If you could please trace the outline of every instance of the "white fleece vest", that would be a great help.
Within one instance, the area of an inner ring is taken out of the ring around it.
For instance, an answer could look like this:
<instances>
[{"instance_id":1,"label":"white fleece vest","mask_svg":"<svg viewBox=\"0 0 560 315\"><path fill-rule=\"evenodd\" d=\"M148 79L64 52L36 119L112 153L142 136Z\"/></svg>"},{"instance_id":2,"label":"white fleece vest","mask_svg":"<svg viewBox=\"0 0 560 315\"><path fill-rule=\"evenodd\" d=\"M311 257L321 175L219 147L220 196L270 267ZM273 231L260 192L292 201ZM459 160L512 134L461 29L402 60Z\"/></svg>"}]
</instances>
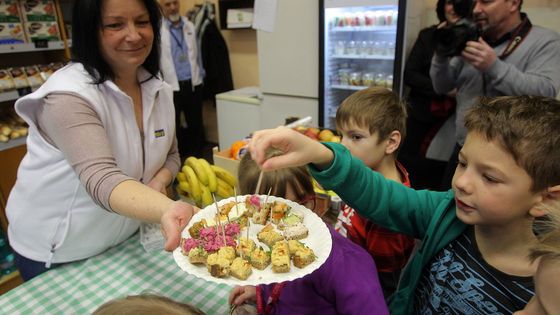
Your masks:
<instances>
[{"instance_id":1,"label":"white fleece vest","mask_svg":"<svg viewBox=\"0 0 560 315\"><path fill-rule=\"evenodd\" d=\"M160 32L161 38L161 52L160 67L163 75L163 79L172 87L174 91L179 91L179 86L176 72L171 50L171 37L169 28L163 19L162 21ZM202 84L203 78L202 80L201 70L199 66L199 51L196 36L196 31L193 24L189 20L184 17L181 17L183 24L183 33L188 49L188 56L191 67L191 80L193 88L198 85Z\"/></svg>"},{"instance_id":2,"label":"white fleece vest","mask_svg":"<svg viewBox=\"0 0 560 315\"><path fill-rule=\"evenodd\" d=\"M54 73L37 91L18 100L15 106L17 112L30 126L27 141L27 153L23 159L18 170L16 183L10 194L6 208L9 222L8 232L11 246L22 255L36 261L59 263L84 259L100 253L130 237L138 228L140 222L104 210L94 203L61 151L49 144L37 130L36 114L46 95L53 92L66 92L73 93L85 99L93 106L107 132L111 148L119 168L126 174L146 184L165 163L175 133L173 100L171 87L155 77L142 84L144 138L143 144L136 123L132 100L110 80L99 85L91 84L92 79L80 63L72 63ZM150 77L148 73L142 69L140 78Z\"/></svg>"}]
</instances>

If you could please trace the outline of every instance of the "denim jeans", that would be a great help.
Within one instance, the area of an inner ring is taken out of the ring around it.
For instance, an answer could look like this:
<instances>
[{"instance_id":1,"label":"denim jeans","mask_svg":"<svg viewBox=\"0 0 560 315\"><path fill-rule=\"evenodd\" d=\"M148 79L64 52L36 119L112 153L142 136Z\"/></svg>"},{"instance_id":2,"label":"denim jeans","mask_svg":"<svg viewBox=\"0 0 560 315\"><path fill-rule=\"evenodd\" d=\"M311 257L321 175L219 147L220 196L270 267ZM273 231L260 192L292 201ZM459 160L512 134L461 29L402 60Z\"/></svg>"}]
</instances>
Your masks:
<instances>
[{"instance_id":1,"label":"denim jeans","mask_svg":"<svg viewBox=\"0 0 560 315\"><path fill-rule=\"evenodd\" d=\"M51 264L51 268L47 268L45 262L40 262L29 259L25 257L14 251L15 264L18 268L20 275L25 282L45 272L58 266L63 264Z\"/></svg>"}]
</instances>

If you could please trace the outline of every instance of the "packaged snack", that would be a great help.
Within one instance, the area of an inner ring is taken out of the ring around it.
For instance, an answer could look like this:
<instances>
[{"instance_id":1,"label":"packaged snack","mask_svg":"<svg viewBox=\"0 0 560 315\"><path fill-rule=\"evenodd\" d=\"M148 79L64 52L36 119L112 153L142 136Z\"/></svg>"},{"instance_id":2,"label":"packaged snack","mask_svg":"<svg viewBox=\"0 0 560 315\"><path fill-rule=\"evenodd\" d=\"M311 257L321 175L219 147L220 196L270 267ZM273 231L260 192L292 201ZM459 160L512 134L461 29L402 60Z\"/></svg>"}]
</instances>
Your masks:
<instances>
[{"instance_id":1,"label":"packaged snack","mask_svg":"<svg viewBox=\"0 0 560 315\"><path fill-rule=\"evenodd\" d=\"M27 42L26 41L24 30L22 23L16 22L18 23L0 23L0 44L15 44Z\"/></svg>"},{"instance_id":2,"label":"packaged snack","mask_svg":"<svg viewBox=\"0 0 560 315\"><path fill-rule=\"evenodd\" d=\"M28 37L30 41L40 40L55 41L60 40L60 35L57 22L28 22L25 29Z\"/></svg>"},{"instance_id":3,"label":"packaged snack","mask_svg":"<svg viewBox=\"0 0 560 315\"><path fill-rule=\"evenodd\" d=\"M39 65L38 67L40 75L43 81L46 81L52 74L54 72L49 65L48 65L42 64L44 65Z\"/></svg>"},{"instance_id":4,"label":"packaged snack","mask_svg":"<svg viewBox=\"0 0 560 315\"><path fill-rule=\"evenodd\" d=\"M30 22L56 22L57 19L54 2L51 0L25 0L20 2L21 4L21 11L25 21Z\"/></svg>"},{"instance_id":5,"label":"packaged snack","mask_svg":"<svg viewBox=\"0 0 560 315\"><path fill-rule=\"evenodd\" d=\"M9 71L13 79L14 83L16 89L28 87L29 85L25 71L23 67L16 67L12 68L9 68Z\"/></svg>"},{"instance_id":6,"label":"packaged snack","mask_svg":"<svg viewBox=\"0 0 560 315\"><path fill-rule=\"evenodd\" d=\"M372 72L367 72L362 75L362 84L365 86L373 86L375 82L375 74Z\"/></svg>"},{"instance_id":7,"label":"packaged snack","mask_svg":"<svg viewBox=\"0 0 560 315\"><path fill-rule=\"evenodd\" d=\"M53 72L54 72L63 67L64 67L64 63L62 62L53 62L49 64L49 65Z\"/></svg>"},{"instance_id":8,"label":"packaged snack","mask_svg":"<svg viewBox=\"0 0 560 315\"><path fill-rule=\"evenodd\" d=\"M363 85L362 84L362 76L361 72L354 72L350 73L350 85L357 86Z\"/></svg>"},{"instance_id":9,"label":"packaged snack","mask_svg":"<svg viewBox=\"0 0 560 315\"><path fill-rule=\"evenodd\" d=\"M27 79L30 87L37 87L41 85L44 82L37 66L25 66L24 69L27 76Z\"/></svg>"},{"instance_id":10,"label":"packaged snack","mask_svg":"<svg viewBox=\"0 0 560 315\"><path fill-rule=\"evenodd\" d=\"M21 22L21 20L19 8L16 0L0 0L0 23L17 23Z\"/></svg>"},{"instance_id":11,"label":"packaged snack","mask_svg":"<svg viewBox=\"0 0 560 315\"><path fill-rule=\"evenodd\" d=\"M0 69L0 91L7 91L12 90L16 87L15 86L14 82L8 70L6 69Z\"/></svg>"}]
</instances>

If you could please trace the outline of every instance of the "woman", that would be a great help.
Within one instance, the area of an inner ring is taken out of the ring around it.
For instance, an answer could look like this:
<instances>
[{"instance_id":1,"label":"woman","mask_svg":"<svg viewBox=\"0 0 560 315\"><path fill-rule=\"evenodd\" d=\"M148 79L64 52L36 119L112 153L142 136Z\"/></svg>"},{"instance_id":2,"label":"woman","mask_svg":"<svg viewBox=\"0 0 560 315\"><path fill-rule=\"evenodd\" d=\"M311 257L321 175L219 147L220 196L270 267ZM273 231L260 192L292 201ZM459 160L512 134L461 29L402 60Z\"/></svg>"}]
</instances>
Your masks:
<instances>
[{"instance_id":1,"label":"woman","mask_svg":"<svg viewBox=\"0 0 560 315\"><path fill-rule=\"evenodd\" d=\"M27 146L28 152L21 162L16 183L10 195L7 206L9 241L16 253L16 262L23 278L27 280L56 265L88 258L124 241L136 231L140 220L161 223L166 242L165 249L172 250L179 244L180 232L193 215L195 209L188 204L169 199L165 193L180 165L175 134L172 91L157 75L159 71L159 53L157 49L159 42L160 11L155 0L82 0L74 2L73 17L73 62L56 72L35 92L17 101L15 106L18 113L30 125Z\"/></svg>"},{"instance_id":2,"label":"woman","mask_svg":"<svg viewBox=\"0 0 560 315\"><path fill-rule=\"evenodd\" d=\"M438 95L434 90L430 76L431 61L436 45L435 35L437 29L456 22L465 17L470 16L472 9L472 0L438 0L436 8L437 17L440 23L421 30L406 62L404 73L404 83L411 89L407 99L409 103L409 116L407 122L407 134L399 153L399 160L409 172L412 186L417 189L431 188L439 189L447 162L425 157L428 146L442 125L454 111L455 102L454 95Z\"/></svg>"}]
</instances>

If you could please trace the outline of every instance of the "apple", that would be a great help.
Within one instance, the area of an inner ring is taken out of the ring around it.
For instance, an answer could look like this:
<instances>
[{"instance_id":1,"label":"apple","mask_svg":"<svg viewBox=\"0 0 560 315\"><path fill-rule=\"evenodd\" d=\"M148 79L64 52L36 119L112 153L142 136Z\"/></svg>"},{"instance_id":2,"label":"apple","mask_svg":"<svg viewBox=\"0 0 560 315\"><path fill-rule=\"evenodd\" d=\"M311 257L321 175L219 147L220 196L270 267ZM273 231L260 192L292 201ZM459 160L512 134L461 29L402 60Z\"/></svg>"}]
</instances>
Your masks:
<instances>
[{"instance_id":1,"label":"apple","mask_svg":"<svg viewBox=\"0 0 560 315\"><path fill-rule=\"evenodd\" d=\"M318 133L313 130L312 128L308 128L303 134L310 138L316 140L318 140Z\"/></svg>"},{"instance_id":2,"label":"apple","mask_svg":"<svg viewBox=\"0 0 560 315\"><path fill-rule=\"evenodd\" d=\"M341 137L336 135L335 135L331 138L330 142L334 142L339 143L341 142Z\"/></svg>"},{"instance_id":3,"label":"apple","mask_svg":"<svg viewBox=\"0 0 560 315\"><path fill-rule=\"evenodd\" d=\"M305 132L308 128L304 126L298 125L300 126L296 126L294 129L300 133L304 134Z\"/></svg>"},{"instance_id":4,"label":"apple","mask_svg":"<svg viewBox=\"0 0 560 315\"><path fill-rule=\"evenodd\" d=\"M327 129L323 129L318 135L318 137L320 141L324 141L328 142L331 141L331 140L334 135L334 134L331 130Z\"/></svg>"}]
</instances>

